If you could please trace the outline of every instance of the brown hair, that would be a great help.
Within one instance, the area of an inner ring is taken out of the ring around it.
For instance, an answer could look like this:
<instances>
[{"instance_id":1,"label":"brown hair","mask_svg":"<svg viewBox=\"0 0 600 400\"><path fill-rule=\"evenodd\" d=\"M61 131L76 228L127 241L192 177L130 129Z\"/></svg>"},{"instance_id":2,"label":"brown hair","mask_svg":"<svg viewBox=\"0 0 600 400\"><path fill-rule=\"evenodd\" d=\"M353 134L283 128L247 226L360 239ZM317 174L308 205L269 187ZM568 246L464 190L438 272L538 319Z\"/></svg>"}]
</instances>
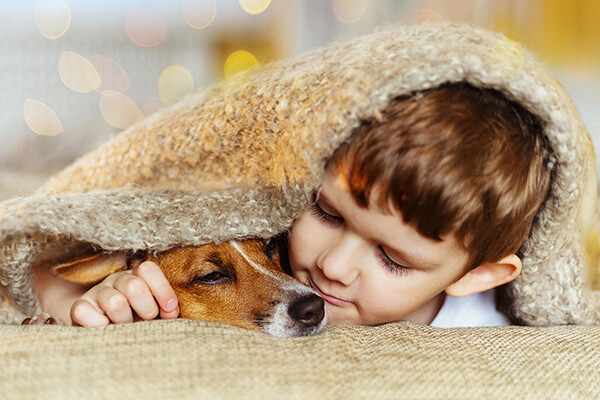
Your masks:
<instances>
[{"instance_id":1,"label":"brown hair","mask_svg":"<svg viewBox=\"0 0 600 400\"><path fill-rule=\"evenodd\" d=\"M377 187L376 206L386 212L390 212L390 203L401 213L405 222L411 224L424 236L437 240L448 234L455 234L458 241L470 255L469 266L473 268L483 263L497 261L509 254L517 252L528 235L536 213L547 196L551 175L548 165L552 153L539 120L520 105L509 100L496 90L475 88L465 83L443 85L439 88L420 92L412 96L395 99L378 119L365 121L357 130L349 143L342 146L334 155L333 159L339 170L347 175L353 197L361 207L368 207L372 190Z\"/></svg>"}]
</instances>

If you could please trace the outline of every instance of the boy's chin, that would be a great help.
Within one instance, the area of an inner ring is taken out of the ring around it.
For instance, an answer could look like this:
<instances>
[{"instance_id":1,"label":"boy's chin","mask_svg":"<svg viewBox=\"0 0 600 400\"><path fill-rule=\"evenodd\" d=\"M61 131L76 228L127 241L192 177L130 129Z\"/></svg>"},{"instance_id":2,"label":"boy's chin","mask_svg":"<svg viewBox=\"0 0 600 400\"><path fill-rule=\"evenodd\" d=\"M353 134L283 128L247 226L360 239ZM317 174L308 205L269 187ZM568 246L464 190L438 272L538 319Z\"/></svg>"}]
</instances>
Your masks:
<instances>
[{"instance_id":1,"label":"boy's chin","mask_svg":"<svg viewBox=\"0 0 600 400\"><path fill-rule=\"evenodd\" d=\"M344 310L337 306L330 304L326 302L325 305L328 325L379 325L377 324L371 324L366 321L362 320L361 316L354 313L348 312L351 310Z\"/></svg>"},{"instance_id":2,"label":"boy's chin","mask_svg":"<svg viewBox=\"0 0 600 400\"><path fill-rule=\"evenodd\" d=\"M345 313L340 312L339 307L334 306L329 303L325 302L325 307L327 318L327 325L355 325L360 324L356 318L349 318L351 317L343 314Z\"/></svg>"}]
</instances>

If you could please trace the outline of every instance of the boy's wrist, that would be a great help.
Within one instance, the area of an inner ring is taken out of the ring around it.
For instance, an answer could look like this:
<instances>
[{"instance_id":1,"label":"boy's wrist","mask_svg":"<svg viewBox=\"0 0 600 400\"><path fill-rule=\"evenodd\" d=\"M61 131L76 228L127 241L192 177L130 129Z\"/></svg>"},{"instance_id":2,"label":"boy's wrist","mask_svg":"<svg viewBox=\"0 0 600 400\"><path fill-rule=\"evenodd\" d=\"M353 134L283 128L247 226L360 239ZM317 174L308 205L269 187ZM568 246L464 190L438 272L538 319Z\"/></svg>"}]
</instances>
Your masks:
<instances>
[{"instance_id":1,"label":"boy's wrist","mask_svg":"<svg viewBox=\"0 0 600 400\"><path fill-rule=\"evenodd\" d=\"M48 269L39 267L32 269L32 273L38 301L43 312L50 314L52 317L60 319L63 324L68 325L72 324L70 313L71 307L76 300L86 292L88 286L78 285L74 284L53 276Z\"/></svg>"}]
</instances>

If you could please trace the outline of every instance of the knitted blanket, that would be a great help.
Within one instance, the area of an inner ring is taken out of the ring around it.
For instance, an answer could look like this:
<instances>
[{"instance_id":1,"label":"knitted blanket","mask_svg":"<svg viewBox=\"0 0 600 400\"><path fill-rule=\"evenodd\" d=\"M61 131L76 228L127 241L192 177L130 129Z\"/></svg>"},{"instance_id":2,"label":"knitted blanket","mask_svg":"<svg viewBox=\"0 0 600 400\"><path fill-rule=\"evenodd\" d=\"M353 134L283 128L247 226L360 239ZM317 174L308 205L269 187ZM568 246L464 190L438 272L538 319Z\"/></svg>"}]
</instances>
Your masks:
<instances>
[{"instance_id":1,"label":"knitted blanket","mask_svg":"<svg viewBox=\"0 0 600 400\"><path fill-rule=\"evenodd\" d=\"M501 35L466 25L442 24L390 28L346 42L336 42L291 60L281 61L222 82L144 120L82 158L57 175L33 196L8 200L0 204L0 253L1 323L19 323L23 317L40 311L30 273L32 264L48 265L70 259L90 249L159 251L173 247L253 237L270 237L289 228L321 183L325 163L339 145L349 139L361 122L380 113L395 97L447 83L465 81L476 86L497 89L539 117L555 156L552 189L523 248L523 274L510 284L508 313L512 319L526 325L599 324L598 255L584 246L597 250L595 161L591 141L567 93L530 53ZM124 384L122 379L111 377L108 345L118 344L123 351L149 339L152 349L138 356L148 360L160 353L167 365L156 365L166 371L191 362L185 352L167 356L174 337L189 342L191 333L200 335L194 346L217 344L227 357L240 353L236 360L259 349L270 354L300 352L277 361L283 375L269 376L267 382L295 397L346 398L347 390L331 391L339 386L320 380L322 371L339 367L357 397L376 397L379 389L399 394L406 382L395 377L391 370L407 371L416 358L418 365L436 365L435 372L410 375L420 382L439 383L438 371L448 371L446 383L456 388L457 398L505 396L504 385L519 385L520 393L544 393L543 398L596 395L581 383L600 370L600 360L588 351L597 348L597 329L532 328L467 329L446 331L404 323L372 328L335 328L331 335L278 344L234 328L205 323L153 321L147 323L87 330L73 327L1 327L0 334L5 343L35 343L39 338L57 341L60 362L65 362L70 345L94 358L72 364L72 374L83 380L82 366L103 371L106 386ZM236 377L233 388L221 389L227 398L241 393L253 397L245 388L266 383L257 379L269 361L254 359L248 364L232 364L215 376L203 368L206 377ZM570 359L582 362L558 387L530 385L541 376L561 374L563 366L538 371L531 355L552 357L566 350ZM13 367L30 368L20 357L38 363L41 351L55 351L38 345L18 351L12 347L3 349ZM316 368L301 374L303 385L294 384L296 366L305 361ZM172 377L172 393L182 393L185 382ZM514 360L528 361L529 369L519 372ZM236 336L233 348L222 343L222 338ZM466 388L469 383L483 381L485 389ZM469 365L473 351L483 364ZM341 349L332 359L324 348ZM419 339L435 350L423 351ZM298 350L305 343L310 343L306 354ZM204 387L213 398L214 384ZM507 362L507 370L490 368ZM130 368L139 368L137 363L125 363ZM2 362L3 377L9 366ZM6 387L17 388L10 379ZM424 397L439 397L435 391Z\"/></svg>"}]
</instances>

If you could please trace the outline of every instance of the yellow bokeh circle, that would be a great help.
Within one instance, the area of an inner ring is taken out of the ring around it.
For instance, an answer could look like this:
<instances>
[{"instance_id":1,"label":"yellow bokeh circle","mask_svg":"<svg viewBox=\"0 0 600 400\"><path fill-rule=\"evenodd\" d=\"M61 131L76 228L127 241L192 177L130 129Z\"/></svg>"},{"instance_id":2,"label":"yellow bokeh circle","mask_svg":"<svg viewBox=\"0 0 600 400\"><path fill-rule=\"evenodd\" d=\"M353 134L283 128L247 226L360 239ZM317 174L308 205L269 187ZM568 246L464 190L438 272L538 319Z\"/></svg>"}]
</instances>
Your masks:
<instances>
[{"instance_id":1,"label":"yellow bokeh circle","mask_svg":"<svg viewBox=\"0 0 600 400\"><path fill-rule=\"evenodd\" d=\"M337 19L344 23L349 24L355 23L363 17L366 12L368 4L367 0L332 0L332 5L333 11Z\"/></svg>"},{"instance_id":2,"label":"yellow bokeh circle","mask_svg":"<svg viewBox=\"0 0 600 400\"><path fill-rule=\"evenodd\" d=\"M67 4L62 0L41 0L36 7L35 19L37 28L46 38L55 39L64 35L70 26L71 18L70 10Z\"/></svg>"},{"instance_id":3,"label":"yellow bokeh circle","mask_svg":"<svg viewBox=\"0 0 600 400\"><path fill-rule=\"evenodd\" d=\"M160 96L166 104L171 105L192 94L194 90L194 82L192 74L184 67L179 65L173 65L166 68L161 74L159 78L158 87Z\"/></svg>"},{"instance_id":4,"label":"yellow bokeh circle","mask_svg":"<svg viewBox=\"0 0 600 400\"><path fill-rule=\"evenodd\" d=\"M244 50L238 50L229 55L225 63L224 70L224 74L227 79L242 71L259 66L259 62L255 56L249 52Z\"/></svg>"},{"instance_id":5,"label":"yellow bokeh circle","mask_svg":"<svg viewBox=\"0 0 600 400\"><path fill-rule=\"evenodd\" d=\"M24 104L24 119L29 128L37 134L45 136L55 136L64 131L63 125L55 112L49 107L43 103L32 99L27 99Z\"/></svg>"},{"instance_id":6,"label":"yellow bokeh circle","mask_svg":"<svg viewBox=\"0 0 600 400\"><path fill-rule=\"evenodd\" d=\"M263 12L270 6L271 0L238 0L240 5L244 11L249 14L254 15L259 14Z\"/></svg>"},{"instance_id":7,"label":"yellow bokeh circle","mask_svg":"<svg viewBox=\"0 0 600 400\"><path fill-rule=\"evenodd\" d=\"M215 19L217 11L217 7L216 0L184 0L182 6L182 10L185 21L191 27L195 29L202 29L208 27Z\"/></svg>"},{"instance_id":8,"label":"yellow bokeh circle","mask_svg":"<svg viewBox=\"0 0 600 400\"><path fill-rule=\"evenodd\" d=\"M72 90L81 93L87 93L95 90L101 85L101 78L94 66L88 59L76 53L69 51L64 51L59 58L58 66L59 76L65 85Z\"/></svg>"},{"instance_id":9,"label":"yellow bokeh circle","mask_svg":"<svg viewBox=\"0 0 600 400\"><path fill-rule=\"evenodd\" d=\"M122 93L108 90L106 90L101 93L100 100L100 110L103 117L107 123L114 127L121 129L125 129L143 118L143 113L134 101L130 98Z\"/></svg>"}]
</instances>

